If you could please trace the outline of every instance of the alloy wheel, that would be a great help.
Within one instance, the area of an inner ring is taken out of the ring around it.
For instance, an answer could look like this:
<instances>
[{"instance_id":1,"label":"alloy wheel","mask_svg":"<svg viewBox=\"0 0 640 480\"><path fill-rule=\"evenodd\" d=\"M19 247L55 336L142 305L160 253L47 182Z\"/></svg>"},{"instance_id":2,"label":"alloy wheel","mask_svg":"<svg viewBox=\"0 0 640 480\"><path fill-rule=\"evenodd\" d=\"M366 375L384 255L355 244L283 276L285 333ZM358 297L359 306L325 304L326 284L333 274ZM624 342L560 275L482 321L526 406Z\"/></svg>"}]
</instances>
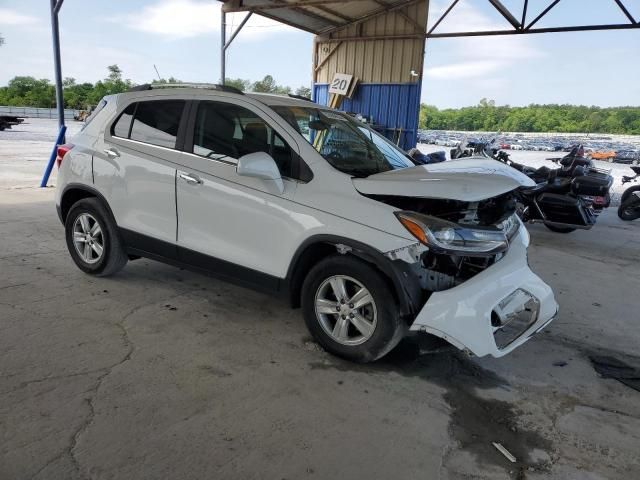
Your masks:
<instances>
[{"instance_id":1,"label":"alloy wheel","mask_svg":"<svg viewBox=\"0 0 640 480\"><path fill-rule=\"evenodd\" d=\"M77 252L84 262L90 264L94 264L101 260L104 252L105 243L102 229L95 217L88 213L82 213L76 219L73 225L73 243Z\"/></svg>"},{"instance_id":2,"label":"alloy wheel","mask_svg":"<svg viewBox=\"0 0 640 480\"><path fill-rule=\"evenodd\" d=\"M316 316L323 330L335 341L343 345L355 346L366 342L373 334L376 328L377 320L377 310L375 302L371 294L363 284L351 277L340 275L336 275L328 278L318 287L315 298L315 310Z\"/></svg>"}]
</instances>

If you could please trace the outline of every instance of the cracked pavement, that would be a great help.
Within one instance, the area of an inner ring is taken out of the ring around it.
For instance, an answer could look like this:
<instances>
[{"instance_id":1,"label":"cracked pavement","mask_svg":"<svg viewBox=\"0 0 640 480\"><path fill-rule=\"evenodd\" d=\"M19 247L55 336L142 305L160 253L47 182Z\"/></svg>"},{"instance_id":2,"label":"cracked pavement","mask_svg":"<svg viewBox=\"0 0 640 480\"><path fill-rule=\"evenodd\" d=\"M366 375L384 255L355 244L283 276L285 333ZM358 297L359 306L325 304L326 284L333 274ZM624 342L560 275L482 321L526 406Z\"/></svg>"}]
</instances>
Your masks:
<instances>
[{"instance_id":1,"label":"cracked pavement","mask_svg":"<svg viewBox=\"0 0 640 480\"><path fill-rule=\"evenodd\" d=\"M561 307L560 317L543 333L504 359L469 359L451 352L416 355L411 344L383 362L360 367L331 357L311 342L300 313L276 299L200 275L143 259L134 261L114 278L92 278L77 270L69 257L54 206L52 189L0 189L0 479L17 479L298 478L384 479L389 478L506 478L613 479L640 478L640 393L595 373L586 356L604 352L638 365L638 314L640 222L624 224L609 210L593 230L562 236L533 225L530 258L534 270L553 286ZM491 446L491 440L500 442L519 459L512 465Z\"/></svg>"}]
</instances>

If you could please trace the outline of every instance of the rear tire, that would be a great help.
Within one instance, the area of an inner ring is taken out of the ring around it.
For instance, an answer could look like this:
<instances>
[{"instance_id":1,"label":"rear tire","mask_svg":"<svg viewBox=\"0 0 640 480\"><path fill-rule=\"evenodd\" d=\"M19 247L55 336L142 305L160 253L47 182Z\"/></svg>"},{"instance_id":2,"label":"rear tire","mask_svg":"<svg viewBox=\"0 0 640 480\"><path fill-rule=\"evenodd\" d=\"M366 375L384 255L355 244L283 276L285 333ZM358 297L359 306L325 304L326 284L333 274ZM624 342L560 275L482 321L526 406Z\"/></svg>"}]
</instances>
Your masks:
<instances>
[{"instance_id":1,"label":"rear tire","mask_svg":"<svg viewBox=\"0 0 640 480\"><path fill-rule=\"evenodd\" d=\"M625 221L631 221L640 218L640 199L634 198L632 197L625 202L621 204L618 210L618 214L619 218Z\"/></svg>"},{"instance_id":2,"label":"rear tire","mask_svg":"<svg viewBox=\"0 0 640 480\"><path fill-rule=\"evenodd\" d=\"M127 263L128 257L117 230L117 226L112 216L105 206L96 198L85 198L75 203L71 208L65 220L66 243L71 256L78 268L88 274L99 276L109 276L121 270Z\"/></svg>"},{"instance_id":3,"label":"rear tire","mask_svg":"<svg viewBox=\"0 0 640 480\"><path fill-rule=\"evenodd\" d=\"M302 308L305 322L314 339L327 351L337 356L356 362L363 363L375 361L390 352L403 338L406 328L405 322L401 319L398 306L384 277L374 268L365 262L351 256L335 255L322 260L312 268L305 278L302 288Z\"/></svg>"},{"instance_id":4,"label":"rear tire","mask_svg":"<svg viewBox=\"0 0 640 480\"><path fill-rule=\"evenodd\" d=\"M545 224L546 227L550 230L556 233L561 233L565 234L570 233L576 230L576 228L566 227L561 227Z\"/></svg>"}]
</instances>

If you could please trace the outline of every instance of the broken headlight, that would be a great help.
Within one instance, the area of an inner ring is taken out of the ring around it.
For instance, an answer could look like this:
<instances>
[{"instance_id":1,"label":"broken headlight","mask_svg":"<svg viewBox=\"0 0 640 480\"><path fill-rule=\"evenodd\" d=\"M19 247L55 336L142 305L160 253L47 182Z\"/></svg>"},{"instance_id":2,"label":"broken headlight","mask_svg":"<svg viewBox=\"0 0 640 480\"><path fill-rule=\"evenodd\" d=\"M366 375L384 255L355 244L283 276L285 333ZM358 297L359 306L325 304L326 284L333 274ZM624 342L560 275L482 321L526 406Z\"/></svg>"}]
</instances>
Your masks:
<instances>
[{"instance_id":1,"label":"broken headlight","mask_svg":"<svg viewBox=\"0 0 640 480\"><path fill-rule=\"evenodd\" d=\"M419 213L406 211L395 212L398 219L409 232L422 243L437 252L460 255L491 255L508 250L509 239L519 230L520 222L514 214L496 226L487 227L479 226L466 226Z\"/></svg>"}]
</instances>

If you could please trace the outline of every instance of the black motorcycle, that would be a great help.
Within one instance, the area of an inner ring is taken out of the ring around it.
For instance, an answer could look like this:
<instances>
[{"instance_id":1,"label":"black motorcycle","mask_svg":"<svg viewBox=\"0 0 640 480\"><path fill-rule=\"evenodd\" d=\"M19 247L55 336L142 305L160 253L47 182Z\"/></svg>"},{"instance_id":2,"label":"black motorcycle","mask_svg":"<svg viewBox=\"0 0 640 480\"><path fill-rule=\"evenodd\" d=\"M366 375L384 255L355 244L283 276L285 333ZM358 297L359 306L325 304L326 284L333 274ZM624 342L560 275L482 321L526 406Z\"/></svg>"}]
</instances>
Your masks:
<instances>
[{"instance_id":1,"label":"black motorcycle","mask_svg":"<svg viewBox=\"0 0 640 480\"><path fill-rule=\"evenodd\" d=\"M546 167L534 168L513 162L507 153L501 150L491 149L492 157L512 167L528 176L537 183L535 187L522 188L517 191L520 217L525 222L541 222L550 230L559 233L570 233L577 229L590 229L596 222L597 217L603 209L609 206L610 200L609 190L613 183L613 178L607 171L596 169L589 159L585 158L582 146L576 145L568 155L559 159L551 159L561 167L552 169Z\"/></svg>"},{"instance_id":2,"label":"black motorcycle","mask_svg":"<svg viewBox=\"0 0 640 480\"><path fill-rule=\"evenodd\" d=\"M620 219L627 221L635 220L635 219L640 218L640 185L635 185L630 187L622 194L621 203L618 209L618 215ZM640 175L640 166L632 166L630 167L635 174L633 177L627 176L622 176L622 182L623 184L631 182L635 182Z\"/></svg>"}]
</instances>

